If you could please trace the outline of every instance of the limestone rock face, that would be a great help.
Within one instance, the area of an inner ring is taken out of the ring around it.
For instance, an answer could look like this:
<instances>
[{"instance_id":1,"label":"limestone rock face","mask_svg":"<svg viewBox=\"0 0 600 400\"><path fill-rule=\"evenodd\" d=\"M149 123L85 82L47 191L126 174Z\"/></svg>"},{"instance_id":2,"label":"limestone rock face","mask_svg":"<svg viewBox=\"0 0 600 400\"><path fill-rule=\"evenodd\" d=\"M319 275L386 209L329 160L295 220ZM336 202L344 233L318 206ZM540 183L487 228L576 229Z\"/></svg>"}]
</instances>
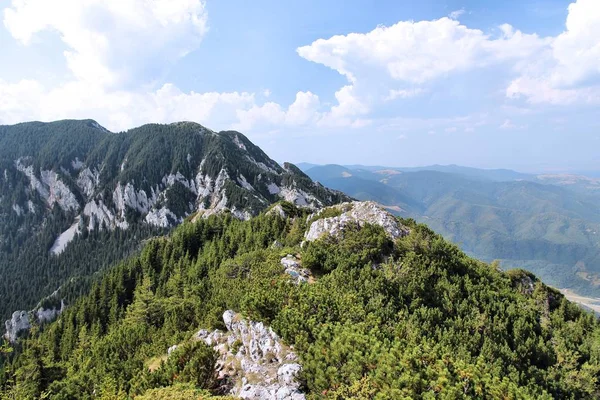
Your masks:
<instances>
[{"instance_id":1,"label":"limestone rock face","mask_svg":"<svg viewBox=\"0 0 600 400\"><path fill-rule=\"evenodd\" d=\"M230 390L231 395L244 399L304 400L305 396L299 389L300 383L296 377L302 368L295 353L285 345L274 331L260 322L247 321L233 311L229 310L223 314L223 320L227 328L227 332L216 330L212 332L201 330L196 335L196 340L201 340L218 352L219 356L217 367L219 379L229 378L234 383Z\"/></svg>"},{"instance_id":2,"label":"limestone rock face","mask_svg":"<svg viewBox=\"0 0 600 400\"><path fill-rule=\"evenodd\" d=\"M53 308L45 309L41 307L34 311L36 319L40 324L45 323L51 322L57 318L65 309L65 305L64 301L61 301L61 308Z\"/></svg>"},{"instance_id":3,"label":"limestone rock face","mask_svg":"<svg viewBox=\"0 0 600 400\"><path fill-rule=\"evenodd\" d=\"M305 235L306 241L313 241L322 237L327 234L334 236L338 235L344 228L350 224L357 224L360 226L367 224L379 225L383 228L390 238L395 239L405 236L409 233L408 229L399 223L395 217L380 207L374 202L360 202L356 201L339 204L331 207L342 212L339 216L318 219L312 223Z\"/></svg>"},{"instance_id":4,"label":"limestone rock face","mask_svg":"<svg viewBox=\"0 0 600 400\"><path fill-rule=\"evenodd\" d=\"M266 215L278 215L282 218L286 218L287 216L285 212L280 204L278 204L274 206L268 211L267 211Z\"/></svg>"},{"instance_id":5,"label":"limestone rock face","mask_svg":"<svg viewBox=\"0 0 600 400\"><path fill-rule=\"evenodd\" d=\"M61 301L60 309L56 307L45 309L42 307L37 308L29 312L21 310L20 311L16 311L12 314L11 319L5 321L5 325L6 331L4 336L10 343L15 343L22 332L27 331L31 328L31 321L36 322L38 324L43 324L54 321L65 309L65 305L63 301Z\"/></svg>"},{"instance_id":6,"label":"limestone rock face","mask_svg":"<svg viewBox=\"0 0 600 400\"><path fill-rule=\"evenodd\" d=\"M15 311L12 315L11 319L6 321L5 324L6 332L5 336L9 342L13 343L16 342L19 333L30 329L30 325L29 316L27 311Z\"/></svg>"}]
</instances>

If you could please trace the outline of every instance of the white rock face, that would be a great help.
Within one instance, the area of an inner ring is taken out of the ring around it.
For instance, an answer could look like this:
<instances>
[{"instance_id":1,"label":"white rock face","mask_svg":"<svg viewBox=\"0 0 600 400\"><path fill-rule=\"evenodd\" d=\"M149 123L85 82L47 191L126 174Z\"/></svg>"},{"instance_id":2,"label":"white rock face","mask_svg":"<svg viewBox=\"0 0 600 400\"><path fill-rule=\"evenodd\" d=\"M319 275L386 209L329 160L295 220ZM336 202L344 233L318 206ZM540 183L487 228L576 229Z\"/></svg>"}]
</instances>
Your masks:
<instances>
[{"instance_id":1,"label":"white rock face","mask_svg":"<svg viewBox=\"0 0 600 400\"><path fill-rule=\"evenodd\" d=\"M291 187L283 187L278 194L281 198L298 206L303 207L316 207L314 208L322 207L322 203L318 199L302 190L297 188Z\"/></svg>"},{"instance_id":2,"label":"white rock face","mask_svg":"<svg viewBox=\"0 0 600 400\"><path fill-rule=\"evenodd\" d=\"M24 212L23 208L21 206L17 204L13 204L12 207L13 211L18 215L16 216L21 216Z\"/></svg>"},{"instance_id":3,"label":"white rock face","mask_svg":"<svg viewBox=\"0 0 600 400\"><path fill-rule=\"evenodd\" d=\"M235 135L233 140L236 145L241 149L245 151L247 150L246 147L241 141L237 135Z\"/></svg>"},{"instance_id":4,"label":"white rock face","mask_svg":"<svg viewBox=\"0 0 600 400\"><path fill-rule=\"evenodd\" d=\"M12 315L11 319L6 321L5 326L6 330L5 337L8 341L12 343L16 342L19 333L23 331L29 330L31 326L29 320L29 314L25 311L15 311Z\"/></svg>"},{"instance_id":5,"label":"white rock face","mask_svg":"<svg viewBox=\"0 0 600 400\"><path fill-rule=\"evenodd\" d=\"M92 172L89 168L84 168L79 174L77 180L77 184L78 186L88 198L92 196L96 187L99 182L99 173L96 169Z\"/></svg>"},{"instance_id":6,"label":"white rock face","mask_svg":"<svg viewBox=\"0 0 600 400\"><path fill-rule=\"evenodd\" d=\"M55 203L58 203L61 208L66 211L71 210L77 211L80 207L78 202L75 196L63 182L61 181L56 173L52 171L41 171L41 177L42 181L48 189L49 195L47 199L49 205L51 206Z\"/></svg>"},{"instance_id":7,"label":"white rock face","mask_svg":"<svg viewBox=\"0 0 600 400\"><path fill-rule=\"evenodd\" d=\"M167 355L172 355L170 354L178 348L178 345L174 345L170 347L169 347L167 351Z\"/></svg>"},{"instance_id":8,"label":"white rock face","mask_svg":"<svg viewBox=\"0 0 600 400\"><path fill-rule=\"evenodd\" d=\"M146 216L145 221L149 224L165 228L169 227L172 225L171 221L175 221L180 222L180 221L175 214L165 207L160 208L162 209L154 210L150 211Z\"/></svg>"},{"instance_id":9,"label":"white rock face","mask_svg":"<svg viewBox=\"0 0 600 400\"><path fill-rule=\"evenodd\" d=\"M58 236L50 250L50 253L57 255L61 254L66 248L69 243L74 239L76 234L80 232L79 226L81 218L77 217L75 223L64 232Z\"/></svg>"},{"instance_id":10,"label":"white rock face","mask_svg":"<svg viewBox=\"0 0 600 400\"><path fill-rule=\"evenodd\" d=\"M273 168L268 166L261 162L258 162L253 158L249 155L246 155L247 160L249 161L260 168L264 171L273 173L274 174L279 175L279 173Z\"/></svg>"},{"instance_id":11,"label":"white rock face","mask_svg":"<svg viewBox=\"0 0 600 400\"><path fill-rule=\"evenodd\" d=\"M250 219L254 216L248 211L242 210L239 210L235 207L233 207L231 211L232 215L238 219L241 220L245 221Z\"/></svg>"},{"instance_id":12,"label":"white rock face","mask_svg":"<svg viewBox=\"0 0 600 400\"><path fill-rule=\"evenodd\" d=\"M172 174L165 176L162 180L163 184L169 187L176 183L176 182L180 182L182 184L187 188L195 192L196 189L194 183L187 180L184 175L179 172L175 173L177 174Z\"/></svg>"},{"instance_id":13,"label":"white rock face","mask_svg":"<svg viewBox=\"0 0 600 400\"><path fill-rule=\"evenodd\" d=\"M97 228L102 229L103 223L108 229L112 229L116 226L115 221L115 217L109 209L105 206L101 200L99 202L93 201L86 204L84 208L84 214L90 218L88 229L93 230Z\"/></svg>"},{"instance_id":14,"label":"white rock face","mask_svg":"<svg viewBox=\"0 0 600 400\"><path fill-rule=\"evenodd\" d=\"M72 168L77 171L78 170L80 170L84 165L85 164L76 157L71 163Z\"/></svg>"},{"instance_id":15,"label":"white rock face","mask_svg":"<svg viewBox=\"0 0 600 400\"><path fill-rule=\"evenodd\" d=\"M217 365L217 369L220 379L228 377L235 383L230 391L231 395L244 399L289 400L305 400L305 395L299 391L300 384L297 379L297 375L302 369L294 352L282 343L280 338L271 329L260 322L247 321L233 311L229 310L223 314L223 319L228 331L224 332L217 330L210 332L206 330L200 330L195 337L215 349L220 355Z\"/></svg>"},{"instance_id":16,"label":"white rock face","mask_svg":"<svg viewBox=\"0 0 600 400\"><path fill-rule=\"evenodd\" d=\"M254 189L253 187L246 179L241 173L240 176L238 178L238 183L245 189L252 191L254 191Z\"/></svg>"},{"instance_id":17,"label":"white rock face","mask_svg":"<svg viewBox=\"0 0 600 400\"><path fill-rule=\"evenodd\" d=\"M400 224L396 218L373 202L349 202L333 206L332 208L336 208L342 211L341 215L334 217L319 219L313 222L305 235L306 241L313 241L318 239L327 234L335 236L339 234L347 225L356 223L361 226L367 223L382 226L390 238L395 239L409 234L409 230Z\"/></svg>"},{"instance_id":18,"label":"white rock face","mask_svg":"<svg viewBox=\"0 0 600 400\"><path fill-rule=\"evenodd\" d=\"M153 204L153 203L148 197L145 191L143 190L136 191L132 183L127 183L124 187L119 183L113 193L113 200L120 214L120 219L124 219L126 207L134 209L142 213L147 213Z\"/></svg>"},{"instance_id":19,"label":"white rock face","mask_svg":"<svg viewBox=\"0 0 600 400\"><path fill-rule=\"evenodd\" d=\"M279 194L281 190L275 183L269 183L267 187L269 191L270 194Z\"/></svg>"},{"instance_id":20,"label":"white rock face","mask_svg":"<svg viewBox=\"0 0 600 400\"><path fill-rule=\"evenodd\" d=\"M280 204L278 204L274 206L268 211L267 211L266 215L278 215L282 218L286 218L287 215L283 209Z\"/></svg>"},{"instance_id":21,"label":"white rock face","mask_svg":"<svg viewBox=\"0 0 600 400\"><path fill-rule=\"evenodd\" d=\"M54 171L46 170L41 171L39 180L35 175L32 166L26 166L22 163L22 159L15 160L16 169L23 173L29 178L31 187L37 191L50 207L57 203L64 211L79 210L80 206L75 196L64 183L60 180L58 176Z\"/></svg>"},{"instance_id":22,"label":"white rock face","mask_svg":"<svg viewBox=\"0 0 600 400\"><path fill-rule=\"evenodd\" d=\"M63 301L61 301L61 305L60 309L55 308L49 309L45 309L41 307L34 312L39 323L47 323L52 321L62 313L65 309L65 305Z\"/></svg>"}]
</instances>

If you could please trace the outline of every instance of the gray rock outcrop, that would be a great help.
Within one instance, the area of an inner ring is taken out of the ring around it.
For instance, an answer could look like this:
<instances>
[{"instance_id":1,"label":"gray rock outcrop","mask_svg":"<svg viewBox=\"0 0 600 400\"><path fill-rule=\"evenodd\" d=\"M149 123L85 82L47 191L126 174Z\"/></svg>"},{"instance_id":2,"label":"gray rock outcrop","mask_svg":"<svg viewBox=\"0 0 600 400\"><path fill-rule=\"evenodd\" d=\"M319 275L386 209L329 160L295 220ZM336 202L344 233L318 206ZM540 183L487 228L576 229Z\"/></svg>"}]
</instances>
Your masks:
<instances>
[{"instance_id":1,"label":"gray rock outcrop","mask_svg":"<svg viewBox=\"0 0 600 400\"><path fill-rule=\"evenodd\" d=\"M20 334L31 329L31 325L32 321L41 324L51 322L57 318L65 309L65 305L62 300L60 308L52 308L44 309L43 307L39 307L29 312L21 310L20 311L16 311L12 314L11 319L5 321L5 327L6 331L4 336L9 342L14 343L16 342Z\"/></svg>"},{"instance_id":2,"label":"gray rock outcrop","mask_svg":"<svg viewBox=\"0 0 600 400\"><path fill-rule=\"evenodd\" d=\"M5 322L5 326L6 330L5 337L8 341L12 343L16 342L19 334L30 329L31 325L30 326L29 316L27 311L15 311L12 315L10 319Z\"/></svg>"},{"instance_id":3,"label":"gray rock outcrop","mask_svg":"<svg viewBox=\"0 0 600 400\"><path fill-rule=\"evenodd\" d=\"M217 369L219 379L229 378L234 383L230 390L231 395L244 399L305 400L305 395L299 390L300 386L297 376L302 368L296 355L291 348L285 345L274 331L260 322L247 321L233 311L229 310L223 314L223 319L227 328L227 332L216 330L212 332L201 330L196 335L196 340L202 340L219 354Z\"/></svg>"},{"instance_id":4,"label":"gray rock outcrop","mask_svg":"<svg viewBox=\"0 0 600 400\"><path fill-rule=\"evenodd\" d=\"M288 254L287 256L282 258L280 262L285 269L285 273L291 276L293 282L297 284L308 282L312 278L312 274L310 270L302 267L301 261L295 256Z\"/></svg>"},{"instance_id":5,"label":"gray rock outcrop","mask_svg":"<svg viewBox=\"0 0 600 400\"><path fill-rule=\"evenodd\" d=\"M316 240L327 234L334 236L338 235L347 226L351 224L357 224L360 226L367 224L379 225L383 228L390 238L395 239L408 235L409 229L400 224L396 217L384 210L374 202L360 202L356 201L339 204L331 207L342 212L339 216L318 219L312 223L305 235L305 240L310 241Z\"/></svg>"}]
</instances>

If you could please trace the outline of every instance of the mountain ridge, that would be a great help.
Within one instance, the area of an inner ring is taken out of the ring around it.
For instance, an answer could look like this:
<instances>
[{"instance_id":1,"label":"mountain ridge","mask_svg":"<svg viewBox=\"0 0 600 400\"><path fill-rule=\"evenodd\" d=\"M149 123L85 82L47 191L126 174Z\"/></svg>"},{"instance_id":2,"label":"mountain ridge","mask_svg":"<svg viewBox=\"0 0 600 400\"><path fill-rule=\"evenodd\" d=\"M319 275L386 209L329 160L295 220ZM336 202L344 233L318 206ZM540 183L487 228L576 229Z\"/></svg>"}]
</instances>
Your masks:
<instances>
[{"instance_id":1,"label":"mountain ridge","mask_svg":"<svg viewBox=\"0 0 600 400\"><path fill-rule=\"evenodd\" d=\"M594 399L600 392L596 376L600 368L600 321L522 269L504 272L497 267L469 258L455 246L415 220L395 218L372 203L354 202L328 207L314 213L287 203L243 222L225 213L182 224L167 236L150 240L139 254L116 265L61 314L56 321L31 331L0 357L0 397L73 399L130 398L216 399L223 395L247 399L274 399L423 398L448 396L459 399L478 398Z\"/></svg>"},{"instance_id":2,"label":"mountain ridge","mask_svg":"<svg viewBox=\"0 0 600 400\"><path fill-rule=\"evenodd\" d=\"M247 219L265 209L274 202L285 200L304 207L321 207L349 199L345 195L317 184L292 164L279 165L241 133L234 131L215 132L197 123L148 124L122 132L112 133L93 120L66 120L47 123L37 122L0 126L0 274L5 280L0 286L0 315L7 317L13 310L31 307L73 277L67 270L82 269L77 275L88 277L102 265L106 266L135 250L144 238L162 233L189 218L230 211L237 218ZM88 236L95 240L94 251L85 250ZM33 284L22 276L26 270L40 283ZM64 265L62 259L73 258L69 265ZM30 300L20 306L24 297ZM96 258L104 259L99 263L93 262ZM14 285L22 289L15 292ZM52 276L59 271L61 276Z\"/></svg>"},{"instance_id":3,"label":"mountain ridge","mask_svg":"<svg viewBox=\"0 0 600 400\"><path fill-rule=\"evenodd\" d=\"M413 217L427 224L450 240L459 244L468 254L487 261L498 259L505 268L522 268L532 270L548 283L561 289L570 289L580 294L593 297L600 297L600 210L597 205L600 199L593 181L562 176L529 175L527 179L517 173L466 169L468 174L455 173L464 169L452 167L450 172L424 168L411 169L361 166L357 169L336 165L313 166L306 171L312 178L361 200L375 200L404 217Z\"/></svg>"}]
</instances>

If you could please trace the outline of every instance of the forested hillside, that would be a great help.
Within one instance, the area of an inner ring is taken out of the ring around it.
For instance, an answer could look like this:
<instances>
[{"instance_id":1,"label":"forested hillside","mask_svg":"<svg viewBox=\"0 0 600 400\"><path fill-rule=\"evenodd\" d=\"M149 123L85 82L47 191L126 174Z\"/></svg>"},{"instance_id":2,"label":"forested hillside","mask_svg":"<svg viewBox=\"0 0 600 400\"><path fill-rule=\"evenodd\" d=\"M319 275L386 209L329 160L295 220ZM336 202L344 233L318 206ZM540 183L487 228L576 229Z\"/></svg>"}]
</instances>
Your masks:
<instances>
[{"instance_id":1,"label":"forested hillside","mask_svg":"<svg viewBox=\"0 0 600 400\"><path fill-rule=\"evenodd\" d=\"M305 171L314 179L331 188L341 190L349 195L362 200L373 200L390 207L391 211L405 217L409 216L423 222L475 257L489 261L499 259L504 268L523 268L537 274L547 283L559 288L569 288L586 296L600 297L600 212L598 192L592 181L565 176L535 176L504 170L485 170L452 166L435 166L419 168L347 167L329 165L315 166Z\"/></svg>"},{"instance_id":2,"label":"forested hillside","mask_svg":"<svg viewBox=\"0 0 600 400\"><path fill-rule=\"evenodd\" d=\"M49 123L34 122L0 127L0 319L5 320L15 310L30 310L42 299L59 290L46 304L60 304L61 299L70 300L89 289L88 283L96 272L118 261L138 248L143 239L164 233L188 217L201 217L220 212L230 212L238 218L247 219L282 198L302 206L317 207L336 203L348 198L318 185L290 163L280 166L239 132L214 132L198 124L185 122L164 125L152 124L119 133L111 133L92 120L68 120Z\"/></svg>"},{"instance_id":3,"label":"forested hillside","mask_svg":"<svg viewBox=\"0 0 600 400\"><path fill-rule=\"evenodd\" d=\"M308 212L285 202L272 211L244 222L225 214L182 224L171 235L150 240L139 254L111 269L88 293L73 304L54 323L35 329L11 351L3 347L5 362L0 381L2 398L104 399L147 398L196 399L226 393L231 382L218 381L214 372L217 352L196 337L199 329L224 328L222 317L224 310L238 311L246 318L267 323L300 356L302 389L307 398L358 399L482 398L491 399L591 399L600 397L600 324L594 316L585 312L528 273L518 270L502 273L497 266L475 261L425 226L408 219L394 222L380 212L363 221L357 204L345 204L309 217ZM297 260L312 276L306 283L296 283L282 264L281 258ZM238 352L240 342L227 345ZM319 227L330 229L315 237Z\"/></svg>"}]
</instances>

